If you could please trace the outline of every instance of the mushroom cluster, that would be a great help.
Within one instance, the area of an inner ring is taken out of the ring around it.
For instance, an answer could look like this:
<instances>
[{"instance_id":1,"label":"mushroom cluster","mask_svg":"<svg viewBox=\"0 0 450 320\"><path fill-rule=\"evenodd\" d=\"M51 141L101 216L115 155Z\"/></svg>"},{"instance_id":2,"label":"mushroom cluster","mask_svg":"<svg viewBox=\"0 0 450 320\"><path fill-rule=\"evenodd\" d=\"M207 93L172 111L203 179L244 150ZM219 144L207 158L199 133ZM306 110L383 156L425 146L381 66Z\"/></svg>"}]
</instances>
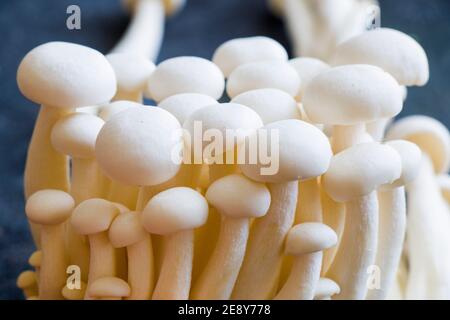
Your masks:
<instances>
[{"instance_id":1,"label":"mushroom cluster","mask_svg":"<svg viewBox=\"0 0 450 320\"><path fill-rule=\"evenodd\" d=\"M450 133L439 121L423 116L411 116L390 124L403 108L404 86L423 85L428 81L428 63L424 50L414 39L398 31L382 28L360 34L339 44L327 62L309 56L289 59L286 51L277 41L264 37L237 38L219 45L211 60L189 56L168 59L155 66L147 57L154 57L159 38L152 30L153 43L145 43L145 32L162 19L162 1L130 1L136 15L124 40L108 55L80 45L61 42L44 43L28 53L20 63L17 79L22 94L41 106L29 148L25 172L26 213L37 248L28 261L34 270L21 273L16 283L27 299L155 299L287 299L291 300L360 299L450 299L450 223L449 200ZM143 105L143 97L152 99L157 105ZM181 1L163 1L169 9Z\"/></svg>"}]
</instances>

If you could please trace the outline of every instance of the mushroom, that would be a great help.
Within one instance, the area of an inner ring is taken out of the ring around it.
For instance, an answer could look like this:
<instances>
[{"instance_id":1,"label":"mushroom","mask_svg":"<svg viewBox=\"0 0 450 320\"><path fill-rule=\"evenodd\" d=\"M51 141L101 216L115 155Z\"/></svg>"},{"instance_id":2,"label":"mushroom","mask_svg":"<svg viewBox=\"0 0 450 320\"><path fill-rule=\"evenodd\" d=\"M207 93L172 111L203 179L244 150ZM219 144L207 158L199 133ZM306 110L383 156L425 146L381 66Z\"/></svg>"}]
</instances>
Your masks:
<instances>
[{"instance_id":1,"label":"mushroom","mask_svg":"<svg viewBox=\"0 0 450 320\"><path fill-rule=\"evenodd\" d=\"M301 84L301 80L294 68L291 67L287 62L277 61L261 61L259 62L252 62L244 64L238 67L229 75L226 90L229 97L232 98L244 92L256 89L270 88L274 88L282 90L294 97L298 94Z\"/></svg>"},{"instance_id":2,"label":"mushroom","mask_svg":"<svg viewBox=\"0 0 450 320\"><path fill-rule=\"evenodd\" d=\"M154 234L164 235L165 247L161 271L152 297L153 300L188 300L191 282L194 242L194 229L202 225L206 222L208 214L208 204L205 198L199 193L192 189L185 187L176 187L164 191L158 194L151 199L143 210L142 217L142 224L147 231Z\"/></svg>"},{"instance_id":3,"label":"mushroom","mask_svg":"<svg viewBox=\"0 0 450 320\"><path fill-rule=\"evenodd\" d=\"M183 93L198 93L207 95L217 100L222 96L224 89L224 77L220 69L214 63L202 58L190 56L182 56L165 60L158 65L150 77L147 86L147 94L157 102L159 102L172 95Z\"/></svg>"},{"instance_id":4,"label":"mushroom","mask_svg":"<svg viewBox=\"0 0 450 320\"><path fill-rule=\"evenodd\" d=\"M67 285L63 287L61 294L67 300L83 300L86 295L86 289L87 285L84 281L80 281L80 287L79 289L75 288L70 289Z\"/></svg>"},{"instance_id":5,"label":"mushroom","mask_svg":"<svg viewBox=\"0 0 450 320\"><path fill-rule=\"evenodd\" d=\"M34 252L33 253L29 258L28 261L29 265L33 267L35 271L36 277L38 279L39 279L40 269L42 261L42 251L40 250L38 250Z\"/></svg>"},{"instance_id":6,"label":"mushroom","mask_svg":"<svg viewBox=\"0 0 450 320\"><path fill-rule=\"evenodd\" d=\"M116 88L116 83L113 69L101 53L93 49L76 44L61 42L49 42L33 49L22 59L17 72L17 83L22 94L32 101L41 104L40 110L29 146L24 176L24 185L26 198L37 191L44 189L57 189L67 191L69 186L67 157L55 151L50 142L51 130L56 121L76 107L99 104L110 100L114 95ZM31 225L35 242L39 243L39 230Z\"/></svg>"},{"instance_id":7,"label":"mushroom","mask_svg":"<svg viewBox=\"0 0 450 320\"><path fill-rule=\"evenodd\" d=\"M16 283L17 287L21 289L23 292L25 298L33 297L38 295L38 284L36 275L37 274L33 271L28 270L23 272L18 276Z\"/></svg>"},{"instance_id":8,"label":"mushroom","mask_svg":"<svg viewBox=\"0 0 450 320\"><path fill-rule=\"evenodd\" d=\"M288 54L282 45L276 41L270 38L261 36L238 38L226 41L215 50L212 60L222 71L226 78L238 67L246 63L264 61L278 61L285 62L288 58Z\"/></svg>"},{"instance_id":9,"label":"mushroom","mask_svg":"<svg viewBox=\"0 0 450 320\"><path fill-rule=\"evenodd\" d=\"M388 293L394 282L397 270L399 265L402 252L406 229L406 203L404 186L410 183L416 178L421 160L421 151L416 145L410 142L401 140L393 140L385 144L395 149L400 156L402 164L401 176L391 184L384 186L378 191L379 211L379 219L378 242L375 264L379 269L380 277L378 288L369 289L366 299L373 300L382 300L386 299Z\"/></svg>"},{"instance_id":10,"label":"mushroom","mask_svg":"<svg viewBox=\"0 0 450 320\"><path fill-rule=\"evenodd\" d=\"M276 300L313 300L319 280L322 258L322 251L337 244L337 234L325 224L314 222L296 224L287 234L285 252L289 255L293 255L294 259L291 271L287 280L275 297Z\"/></svg>"},{"instance_id":11,"label":"mushroom","mask_svg":"<svg viewBox=\"0 0 450 320\"><path fill-rule=\"evenodd\" d=\"M314 300L331 300L331 298L335 295L340 293L340 288L338 284L332 280L328 278L320 278L317 284L316 289L314 296Z\"/></svg>"},{"instance_id":12,"label":"mushroom","mask_svg":"<svg viewBox=\"0 0 450 320\"><path fill-rule=\"evenodd\" d=\"M393 182L401 176L401 160L399 155L392 147L374 142L355 145L337 154L333 157L329 168L322 178L322 183L325 190L334 201L345 203L346 212L344 232L340 245L333 262L326 276L340 284L341 292L335 297L339 299L349 299L356 300L365 298L367 289L368 269L375 261L378 231L378 202L376 190L379 186Z\"/></svg>"},{"instance_id":13,"label":"mushroom","mask_svg":"<svg viewBox=\"0 0 450 320\"><path fill-rule=\"evenodd\" d=\"M87 294L94 299L101 300L121 300L130 296L130 287L127 282L119 278L115 277L101 277L92 282L92 283L87 290Z\"/></svg>"},{"instance_id":14,"label":"mushroom","mask_svg":"<svg viewBox=\"0 0 450 320\"><path fill-rule=\"evenodd\" d=\"M144 106L140 103L135 102L131 101L122 100L120 101L114 101L108 104L104 105L100 108L98 116L104 120L105 122L109 121L112 117L118 113L126 110L130 108L138 107L142 107Z\"/></svg>"},{"instance_id":15,"label":"mushroom","mask_svg":"<svg viewBox=\"0 0 450 320\"><path fill-rule=\"evenodd\" d=\"M222 214L222 221L216 246L208 262L193 287L192 294L193 299L229 300L245 254L249 231L251 218L258 218L265 215L270 205L270 192L264 184L254 182L239 174L232 174L214 181L209 187L205 195L208 202Z\"/></svg>"},{"instance_id":16,"label":"mushroom","mask_svg":"<svg viewBox=\"0 0 450 320\"><path fill-rule=\"evenodd\" d=\"M266 299L274 296L281 268L283 255L282 249L285 237L293 224L297 199L298 181L319 176L327 170L332 153L328 138L318 129L312 125L300 120L292 119L269 123L255 133L258 141L266 141L274 158L278 169L274 171L267 171L267 166L259 158L256 164L248 163L239 165L242 173L251 179L261 182L267 182L271 195L271 203L268 213L263 217L254 221L249 237L246 254L232 294L232 299ZM241 152L248 154L249 144L245 143Z\"/></svg>"},{"instance_id":17,"label":"mushroom","mask_svg":"<svg viewBox=\"0 0 450 320\"><path fill-rule=\"evenodd\" d=\"M109 276L114 276L117 274L115 250L108 238L108 231L114 219L119 213L119 209L112 203L103 199L94 198L81 202L74 210L71 219L71 225L78 234L87 236L89 240L90 251L89 268L87 287L89 292L89 286L98 278Z\"/></svg>"},{"instance_id":18,"label":"mushroom","mask_svg":"<svg viewBox=\"0 0 450 320\"><path fill-rule=\"evenodd\" d=\"M315 58L303 57L300 57L289 60L289 64L295 69L299 76L302 81L301 84L300 89L296 97L297 101L301 101L304 94L306 88L309 83L313 78L321 73L326 71L330 69L330 66L324 62L320 60Z\"/></svg>"},{"instance_id":19,"label":"mushroom","mask_svg":"<svg viewBox=\"0 0 450 320\"><path fill-rule=\"evenodd\" d=\"M450 205L450 176L447 174L442 174L437 177L437 181L441 191L442 195L448 204Z\"/></svg>"},{"instance_id":20,"label":"mushroom","mask_svg":"<svg viewBox=\"0 0 450 320\"><path fill-rule=\"evenodd\" d=\"M126 247L128 267L128 282L131 289L131 294L126 298L133 300L149 300L151 296L154 284L153 263L153 256L150 254L152 250L152 244L149 235L143 227L141 223L141 213L137 212L125 212L118 215L114 220L109 229L109 238L112 245L116 248L122 248Z\"/></svg>"},{"instance_id":21,"label":"mushroom","mask_svg":"<svg viewBox=\"0 0 450 320\"><path fill-rule=\"evenodd\" d=\"M47 300L62 299L61 290L64 286L66 282L66 268L68 264L67 255L64 239L64 228L65 222L70 216L74 207L74 199L67 193L63 191L47 189L36 192L28 198L25 209L28 219L41 226L41 235L40 242L42 253L42 260L39 273L39 300Z\"/></svg>"}]
</instances>

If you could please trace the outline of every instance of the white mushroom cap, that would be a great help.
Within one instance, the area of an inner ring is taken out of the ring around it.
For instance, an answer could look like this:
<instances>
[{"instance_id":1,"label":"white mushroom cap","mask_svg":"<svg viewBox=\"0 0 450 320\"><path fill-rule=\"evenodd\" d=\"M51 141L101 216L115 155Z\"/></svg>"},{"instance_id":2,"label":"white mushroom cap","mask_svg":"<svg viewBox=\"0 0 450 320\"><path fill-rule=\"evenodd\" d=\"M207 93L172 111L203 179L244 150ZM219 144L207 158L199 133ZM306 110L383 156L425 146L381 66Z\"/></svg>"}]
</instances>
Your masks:
<instances>
[{"instance_id":1,"label":"white mushroom cap","mask_svg":"<svg viewBox=\"0 0 450 320\"><path fill-rule=\"evenodd\" d=\"M96 298L119 298L128 297L131 293L131 289L128 283L120 278L114 277L103 277L96 279L91 283L87 289L87 293L89 297Z\"/></svg>"},{"instance_id":2,"label":"white mushroom cap","mask_svg":"<svg viewBox=\"0 0 450 320\"><path fill-rule=\"evenodd\" d=\"M184 93L180 94L173 95L165 99L158 104L158 107L162 108L169 112L176 117L181 124L183 124L189 115L195 111L203 107L210 105L217 104L218 101L207 95L196 93Z\"/></svg>"},{"instance_id":3,"label":"white mushroom cap","mask_svg":"<svg viewBox=\"0 0 450 320\"><path fill-rule=\"evenodd\" d=\"M328 170L322 178L322 183L325 190L332 199L338 202L346 202L359 197L367 195L382 185L386 184L390 184L401 176L402 164L400 156L392 147L375 142L355 145L335 155L331 160L330 166Z\"/></svg>"},{"instance_id":4,"label":"white mushroom cap","mask_svg":"<svg viewBox=\"0 0 450 320\"><path fill-rule=\"evenodd\" d=\"M227 78L237 67L247 63L263 61L286 61L288 58L288 54L282 45L276 41L270 38L261 36L238 38L227 41L218 47L214 53L212 60L222 71Z\"/></svg>"},{"instance_id":5,"label":"white mushroom cap","mask_svg":"<svg viewBox=\"0 0 450 320\"><path fill-rule=\"evenodd\" d=\"M403 104L402 93L400 87L394 78L386 72L377 67L368 65L349 65L347 66L335 67L316 76L309 84L306 89L303 99L303 103L304 109L311 121L315 123L338 125L351 125L363 122L369 122L383 118L388 118L393 117L401 111Z\"/></svg>"},{"instance_id":6,"label":"white mushroom cap","mask_svg":"<svg viewBox=\"0 0 450 320\"><path fill-rule=\"evenodd\" d=\"M109 229L108 233L111 244L116 248L120 248L132 245L142 240L147 236L147 232L142 225L141 220L141 212L133 212L129 211L129 212L120 213L120 214L116 216Z\"/></svg>"},{"instance_id":7,"label":"white mushroom cap","mask_svg":"<svg viewBox=\"0 0 450 320\"><path fill-rule=\"evenodd\" d=\"M450 137L448 129L443 124L436 120L426 116L416 115L403 118L394 123L389 129L386 135L386 140L402 139L410 141L418 145L421 150L430 157L433 163L435 171L438 173L443 173L448 171L450 166Z\"/></svg>"},{"instance_id":8,"label":"white mushroom cap","mask_svg":"<svg viewBox=\"0 0 450 320\"><path fill-rule=\"evenodd\" d=\"M74 199L67 193L63 191L50 189L38 191L31 195L27 200L25 208L26 214L29 220L37 224L48 225L54 225L61 224L69 218L75 205Z\"/></svg>"},{"instance_id":9,"label":"white mushroom cap","mask_svg":"<svg viewBox=\"0 0 450 320\"><path fill-rule=\"evenodd\" d=\"M410 86L416 85L421 86L427 84L429 77L429 69L427 56L424 50L417 41L405 33L395 30L387 28L380 28L372 31L363 33L342 43L338 46L332 59L333 65L354 64L370 64L378 66L391 74L400 84Z\"/></svg>"},{"instance_id":10,"label":"white mushroom cap","mask_svg":"<svg viewBox=\"0 0 450 320\"><path fill-rule=\"evenodd\" d=\"M419 172L419 168L421 163L422 157L422 153L419 147L415 144L411 142L403 140L393 140L386 142L386 144L396 150L400 156L402 164L402 170L400 178L393 182L391 186L396 187L406 185L414 180Z\"/></svg>"},{"instance_id":11,"label":"white mushroom cap","mask_svg":"<svg viewBox=\"0 0 450 320\"><path fill-rule=\"evenodd\" d=\"M107 176L124 184L141 186L154 185L165 182L176 175L181 165L174 158L173 152L182 142L181 126L175 117L165 110L154 107L141 108L131 108L115 115L104 125L98 136L95 149L96 158L101 168Z\"/></svg>"},{"instance_id":12,"label":"white mushroom cap","mask_svg":"<svg viewBox=\"0 0 450 320\"><path fill-rule=\"evenodd\" d=\"M260 145L260 139L267 139L267 148L271 153L274 161L278 161L278 171L268 173L263 169L267 169L271 164L263 163L259 158L256 164L248 161L244 164L239 164L239 167L246 176L256 181L276 183L306 179L322 175L328 168L332 154L331 146L326 135L313 125L300 120L290 119L271 123L258 130L255 134L257 135L258 145ZM239 152L245 152L248 160L249 152L259 151L253 149L250 143L246 143ZM278 150L272 148L272 144L278 146ZM276 140L277 135L279 141Z\"/></svg>"},{"instance_id":13,"label":"white mushroom cap","mask_svg":"<svg viewBox=\"0 0 450 320\"><path fill-rule=\"evenodd\" d=\"M139 55L122 52L117 53L111 53L105 56L113 67L116 77L118 90L130 93L138 91L143 91L150 76L156 67L151 61Z\"/></svg>"},{"instance_id":14,"label":"white mushroom cap","mask_svg":"<svg viewBox=\"0 0 450 320\"><path fill-rule=\"evenodd\" d=\"M206 222L208 214L208 204L205 198L199 193L191 188L183 187L176 187L164 191L154 196L147 204L142 213L142 224L147 231L154 234L165 235L172 234L180 231L192 229L202 226Z\"/></svg>"},{"instance_id":15,"label":"white mushroom cap","mask_svg":"<svg viewBox=\"0 0 450 320\"><path fill-rule=\"evenodd\" d=\"M76 232L82 235L89 235L107 231L115 218L120 212L115 204L107 200L96 198L89 199L82 202L73 210L70 222Z\"/></svg>"},{"instance_id":16,"label":"white mushroom cap","mask_svg":"<svg viewBox=\"0 0 450 320\"><path fill-rule=\"evenodd\" d=\"M266 124L277 121L289 119L301 119L300 111L294 98L285 92L278 89L265 88L267 89L259 89L243 92L231 100L232 103L236 103L244 105L254 110L261 118L264 124Z\"/></svg>"},{"instance_id":17,"label":"white mushroom cap","mask_svg":"<svg viewBox=\"0 0 450 320\"><path fill-rule=\"evenodd\" d=\"M105 123L102 119L94 115L83 113L73 113L58 120L51 131L51 138L52 146L60 153L76 158L83 158L90 159L95 157L95 144L98 134Z\"/></svg>"},{"instance_id":18,"label":"white mushroom cap","mask_svg":"<svg viewBox=\"0 0 450 320\"><path fill-rule=\"evenodd\" d=\"M325 224L314 222L304 223L298 224L291 228L287 235L285 251L287 255L300 255L312 253L324 250L335 246L338 240L335 231Z\"/></svg>"},{"instance_id":19,"label":"white mushroom cap","mask_svg":"<svg viewBox=\"0 0 450 320\"><path fill-rule=\"evenodd\" d=\"M284 91L294 97L298 94L301 84L301 80L294 68L291 67L288 62L272 61L262 61L258 62L248 63L240 66L233 71L229 76L226 89L229 97L233 98L241 93L255 89L270 88L276 88Z\"/></svg>"},{"instance_id":20,"label":"white mushroom cap","mask_svg":"<svg viewBox=\"0 0 450 320\"><path fill-rule=\"evenodd\" d=\"M271 197L269 190L264 184L252 181L240 174L232 174L219 179L213 182L209 187L205 195L208 202L223 214L231 218L256 218L264 216L270 207Z\"/></svg>"},{"instance_id":21,"label":"white mushroom cap","mask_svg":"<svg viewBox=\"0 0 450 320\"><path fill-rule=\"evenodd\" d=\"M301 80L301 86L296 98L300 101L303 96L306 88L309 83L313 78L321 73L330 69L330 66L321 60L315 58L303 57L300 57L289 60L289 64L295 69L299 76Z\"/></svg>"},{"instance_id":22,"label":"white mushroom cap","mask_svg":"<svg viewBox=\"0 0 450 320\"><path fill-rule=\"evenodd\" d=\"M185 93L199 93L208 95L215 99L219 99L223 93L225 84L223 75L220 69L213 63L208 60L202 58L189 56L183 56L166 60L159 64L150 77L147 87L147 91L150 97L159 102L168 97L176 94Z\"/></svg>"},{"instance_id":23,"label":"white mushroom cap","mask_svg":"<svg viewBox=\"0 0 450 320\"><path fill-rule=\"evenodd\" d=\"M340 288L338 284L334 281L328 278L320 278L317 284L314 295L314 299L319 300L329 298L335 295L340 293Z\"/></svg>"},{"instance_id":24,"label":"white mushroom cap","mask_svg":"<svg viewBox=\"0 0 450 320\"><path fill-rule=\"evenodd\" d=\"M36 103L55 107L68 108L99 104L109 101L114 95L116 91L116 81L113 69L105 57L98 51L81 45L63 42L49 42L33 49L25 56L19 66L17 74L17 83L22 94Z\"/></svg>"},{"instance_id":25,"label":"white mushroom cap","mask_svg":"<svg viewBox=\"0 0 450 320\"><path fill-rule=\"evenodd\" d=\"M115 101L108 104L104 105L100 108L99 117L103 119L104 121L108 121L110 119L116 114L122 111L127 110L130 108L138 107L142 107L143 105L139 103L131 101L125 100L121 100L119 101Z\"/></svg>"}]
</instances>

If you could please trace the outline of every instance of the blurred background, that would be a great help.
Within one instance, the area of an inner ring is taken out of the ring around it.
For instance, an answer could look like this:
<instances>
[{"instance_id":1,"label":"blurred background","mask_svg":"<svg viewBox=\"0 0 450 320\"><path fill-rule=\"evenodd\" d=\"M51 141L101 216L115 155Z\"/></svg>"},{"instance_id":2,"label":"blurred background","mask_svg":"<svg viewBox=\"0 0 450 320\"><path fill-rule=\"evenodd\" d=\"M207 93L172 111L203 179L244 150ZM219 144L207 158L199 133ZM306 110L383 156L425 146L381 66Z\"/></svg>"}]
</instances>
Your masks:
<instances>
[{"instance_id":1,"label":"blurred background","mask_svg":"<svg viewBox=\"0 0 450 320\"><path fill-rule=\"evenodd\" d=\"M15 285L17 274L28 268L27 259L34 250L24 212L22 177L27 147L38 111L38 107L20 95L16 84L16 72L18 65L25 54L37 45L50 41L68 41L90 46L104 53L108 52L118 40L128 24L129 18L117 0L0 0L0 99L0 299L21 299L22 295ZM282 20L272 15L267 8L265 0L188 0L185 9L167 21L163 45L158 61L180 55L194 55L210 59L217 45L232 38L257 35L273 37L289 49L289 43ZM431 80L424 88L409 88L408 99L400 116L419 113L434 117L450 127L450 0L380 0L382 26L398 29L416 38L426 50L430 63ZM81 30L67 30L66 25L66 8L74 3L81 8Z\"/></svg>"}]
</instances>

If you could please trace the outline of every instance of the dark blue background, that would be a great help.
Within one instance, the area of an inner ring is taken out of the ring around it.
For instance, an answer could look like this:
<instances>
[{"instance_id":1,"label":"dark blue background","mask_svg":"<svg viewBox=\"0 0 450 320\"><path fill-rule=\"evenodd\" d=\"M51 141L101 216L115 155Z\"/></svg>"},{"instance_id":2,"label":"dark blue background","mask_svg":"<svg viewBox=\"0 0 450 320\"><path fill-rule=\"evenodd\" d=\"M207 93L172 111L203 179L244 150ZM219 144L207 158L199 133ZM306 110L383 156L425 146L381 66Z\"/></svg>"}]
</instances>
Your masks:
<instances>
[{"instance_id":1,"label":"dark blue background","mask_svg":"<svg viewBox=\"0 0 450 320\"><path fill-rule=\"evenodd\" d=\"M0 200L0 299L21 298L20 291L15 288L15 280L18 274L27 267L26 261L33 248L23 211L22 176L27 145L31 135L38 107L21 96L16 85L16 71L21 58L35 46L49 41L60 40L84 44L106 53L116 43L128 22L128 17L116 0L0 0ZM288 48L288 43L282 22L270 14L266 8L264 0L187 0L188 4L180 14L168 21L163 45L159 60L179 55L194 55L210 58L217 45L231 38L255 35L265 35L275 38ZM411 89L402 115L420 113L433 116L450 126L450 114L448 110L450 100L450 0L381 0L383 25L399 29L415 37L426 48L431 66L431 80L426 87ZM65 27L66 7L71 4L80 5L82 13L82 31L70 31Z\"/></svg>"}]
</instances>

